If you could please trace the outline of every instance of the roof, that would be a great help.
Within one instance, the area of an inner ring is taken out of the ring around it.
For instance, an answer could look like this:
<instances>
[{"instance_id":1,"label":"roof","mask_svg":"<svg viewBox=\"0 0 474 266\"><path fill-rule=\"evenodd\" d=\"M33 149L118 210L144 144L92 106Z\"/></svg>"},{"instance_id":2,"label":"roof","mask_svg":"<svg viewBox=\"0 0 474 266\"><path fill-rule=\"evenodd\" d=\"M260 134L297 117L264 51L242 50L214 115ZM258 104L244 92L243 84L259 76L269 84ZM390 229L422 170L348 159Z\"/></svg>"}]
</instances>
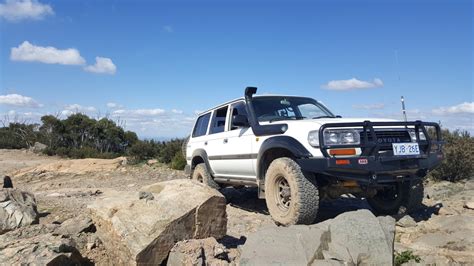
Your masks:
<instances>
[{"instance_id":1,"label":"roof","mask_svg":"<svg viewBox=\"0 0 474 266\"><path fill-rule=\"evenodd\" d=\"M244 96L230 101L225 102L221 104L205 110L205 111L198 113L198 116L200 116L213 110L233 103L238 101L245 100ZM270 97L293 97L308 98L312 98L310 97L301 96L293 95L287 95L269 94L266 94L262 95L254 95L253 98Z\"/></svg>"}]
</instances>

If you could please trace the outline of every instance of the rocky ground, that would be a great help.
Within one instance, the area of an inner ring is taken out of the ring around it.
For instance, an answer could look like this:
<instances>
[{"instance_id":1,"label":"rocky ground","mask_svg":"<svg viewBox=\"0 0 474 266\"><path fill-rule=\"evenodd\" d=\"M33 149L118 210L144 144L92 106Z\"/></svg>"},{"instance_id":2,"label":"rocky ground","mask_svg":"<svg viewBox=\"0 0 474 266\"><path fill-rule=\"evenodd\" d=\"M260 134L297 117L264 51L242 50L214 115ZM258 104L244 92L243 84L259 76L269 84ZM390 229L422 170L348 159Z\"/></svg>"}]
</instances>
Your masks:
<instances>
[{"instance_id":1,"label":"rocky ground","mask_svg":"<svg viewBox=\"0 0 474 266\"><path fill-rule=\"evenodd\" d=\"M183 172L173 170L158 164L150 164L128 165L125 158L110 160L84 160L78 161L38 155L28 151L0 150L0 175L11 175L15 187L34 193L36 197L40 214L39 225L20 231L15 230L8 233L7 238L20 238L38 231L54 234L59 224L70 223L72 218L80 227L70 229L77 233L78 251L87 258L88 263L105 265L110 263L109 255L94 232L94 228L90 227L89 212L86 207L98 197L109 190L138 192L141 187L161 181L186 178ZM421 259L421 264L453 265L458 264L474 264L474 210L465 205L474 201L474 180L465 182L455 184L446 182L426 184L424 203L425 207L412 216L398 217L395 240L395 250L398 254L409 249ZM264 200L259 200L255 189L248 188L240 189L226 188L221 192L227 197L227 235L220 242L229 251L229 255L237 262L240 255L239 246L245 243L250 234L260 229L275 226L268 214ZM322 203L318 223L335 217L344 212L361 209L370 209L366 202L349 197ZM62 226L69 229L71 226Z\"/></svg>"}]
</instances>

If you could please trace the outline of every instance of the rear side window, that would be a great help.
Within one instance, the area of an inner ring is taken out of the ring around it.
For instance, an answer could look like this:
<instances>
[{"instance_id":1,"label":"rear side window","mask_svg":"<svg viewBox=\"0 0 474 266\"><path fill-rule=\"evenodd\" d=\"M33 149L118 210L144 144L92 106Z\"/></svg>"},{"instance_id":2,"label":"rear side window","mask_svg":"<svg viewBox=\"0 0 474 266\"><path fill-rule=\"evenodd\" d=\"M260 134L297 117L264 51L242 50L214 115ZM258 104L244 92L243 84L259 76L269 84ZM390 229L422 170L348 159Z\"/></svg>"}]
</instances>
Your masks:
<instances>
[{"instance_id":1,"label":"rear side window","mask_svg":"<svg viewBox=\"0 0 474 266\"><path fill-rule=\"evenodd\" d=\"M197 121L192 135L193 137L197 137L201 136L206 135L209 122L210 121L211 113L207 113L207 114L200 116Z\"/></svg>"},{"instance_id":2,"label":"rear side window","mask_svg":"<svg viewBox=\"0 0 474 266\"><path fill-rule=\"evenodd\" d=\"M227 106L216 110L214 113L214 117L211 126L210 130L210 134L221 133L219 132L224 132L225 128L225 124L226 120L228 107Z\"/></svg>"}]
</instances>

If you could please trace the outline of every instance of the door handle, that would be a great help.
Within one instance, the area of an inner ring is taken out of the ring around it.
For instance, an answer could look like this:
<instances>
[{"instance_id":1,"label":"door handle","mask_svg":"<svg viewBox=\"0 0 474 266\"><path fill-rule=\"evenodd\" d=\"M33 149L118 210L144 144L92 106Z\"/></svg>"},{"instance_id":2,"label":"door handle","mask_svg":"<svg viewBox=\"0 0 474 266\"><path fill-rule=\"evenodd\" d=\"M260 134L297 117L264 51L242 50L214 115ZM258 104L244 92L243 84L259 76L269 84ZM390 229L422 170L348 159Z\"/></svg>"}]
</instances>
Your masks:
<instances>
[{"instance_id":1,"label":"door handle","mask_svg":"<svg viewBox=\"0 0 474 266\"><path fill-rule=\"evenodd\" d=\"M208 142L206 141L205 140L204 145L208 145Z\"/></svg>"},{"instance_id":2,"label":"door handle","mask_svg":"<svg viewBox=\"0 0 474 266\"><path fill-rule=\"evenodd\" d=\"M224 144L228 143L228 139L224 139L223 142Z\"/></svg>"}]
</instances>

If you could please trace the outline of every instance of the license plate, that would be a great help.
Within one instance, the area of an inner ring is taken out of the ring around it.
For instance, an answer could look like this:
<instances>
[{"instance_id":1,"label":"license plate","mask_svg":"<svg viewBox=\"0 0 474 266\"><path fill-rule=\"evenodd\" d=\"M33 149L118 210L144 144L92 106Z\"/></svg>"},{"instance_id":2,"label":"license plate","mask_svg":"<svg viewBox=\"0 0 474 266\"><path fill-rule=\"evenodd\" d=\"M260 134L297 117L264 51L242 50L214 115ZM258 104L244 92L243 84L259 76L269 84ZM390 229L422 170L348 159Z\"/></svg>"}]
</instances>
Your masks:
<instances>
[{"instance_id":1,"label":"license plate","mask_svg":"<svg viewBox=\"0 0 474 266\"><path fill-rule=\"evenodd\" d=\"M394 155L398 156L401 155L419 155L420 153L419 147L418 143L392 143L393 151Z\"/></svg>"}]
</instances>

